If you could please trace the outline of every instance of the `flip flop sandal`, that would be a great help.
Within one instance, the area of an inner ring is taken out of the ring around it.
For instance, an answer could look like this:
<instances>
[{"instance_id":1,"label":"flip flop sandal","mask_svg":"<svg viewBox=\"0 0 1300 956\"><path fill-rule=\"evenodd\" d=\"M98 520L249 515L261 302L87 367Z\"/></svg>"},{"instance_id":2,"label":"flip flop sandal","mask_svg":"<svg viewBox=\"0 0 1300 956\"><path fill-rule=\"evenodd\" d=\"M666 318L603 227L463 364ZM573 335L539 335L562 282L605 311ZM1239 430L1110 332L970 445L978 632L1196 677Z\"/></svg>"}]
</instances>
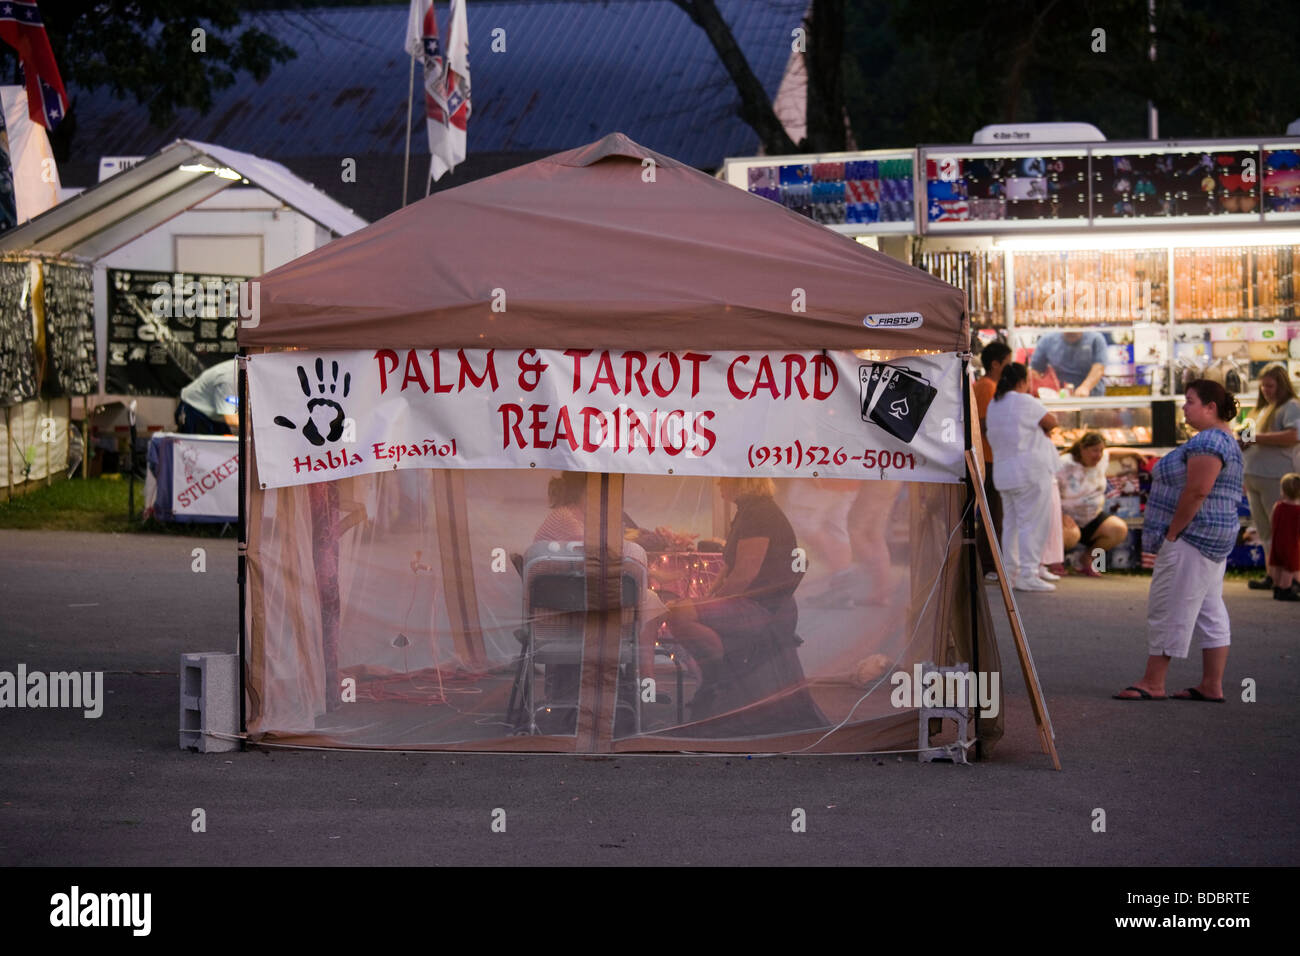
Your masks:
<instances>
[{"instance_id":1,"label":"flip flop sandal","mask_svg":"<svg viewBox=\"0 0 1300 956\"><path fill-rule=\"evenodd\" d=\"M1186 688L1182 693L1173 695L1173 699L1180 700L1221 703L1225 702L1225 698L1221 697L1217 698L1212 698L1205 695L1195 688Z\"/></svg>"},{"instance_id":2,"label":"flip flop sandal","mask_svg":"<svg viewBox=\"0 0 1300 956\"><path fill-rule=\"evenodd\" d=\"M1142 689L1135 686L1129 686L1124 690L1135 691L1141 696L1137 697L1127 697L1120 694L1112 695L1113 699L1125 701L1155 701L1166 700L1168 697L1156 697Z\"/></svg>"}]
</instances>

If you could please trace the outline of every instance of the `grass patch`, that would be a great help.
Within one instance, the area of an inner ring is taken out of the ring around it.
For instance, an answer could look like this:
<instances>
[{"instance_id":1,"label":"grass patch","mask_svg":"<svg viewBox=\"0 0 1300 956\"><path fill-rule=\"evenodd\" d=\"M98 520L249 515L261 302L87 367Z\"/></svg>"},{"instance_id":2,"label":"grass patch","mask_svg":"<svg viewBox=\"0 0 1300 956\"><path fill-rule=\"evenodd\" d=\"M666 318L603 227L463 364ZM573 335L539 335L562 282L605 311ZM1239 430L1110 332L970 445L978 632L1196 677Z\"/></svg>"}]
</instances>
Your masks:
<instances>
[{"instance_id":1,"label":"grass patch","mask_svg":"<svg viewBox=\"0 0 1300 956\"><path fill-rule=\"evenodd\" d=\"M234 523L223 533L221 524L166 523L152 520L142 522L138 517L144 498L143 482L137 479L134 491L135 519L128 518L129 485L124 477L74 478L53 481L49 487L39 486L5 501L0 498L0 528L15 529L64 530L110 533L146 533L209 537L235 537Z\"/></svg>"}]
</instances>

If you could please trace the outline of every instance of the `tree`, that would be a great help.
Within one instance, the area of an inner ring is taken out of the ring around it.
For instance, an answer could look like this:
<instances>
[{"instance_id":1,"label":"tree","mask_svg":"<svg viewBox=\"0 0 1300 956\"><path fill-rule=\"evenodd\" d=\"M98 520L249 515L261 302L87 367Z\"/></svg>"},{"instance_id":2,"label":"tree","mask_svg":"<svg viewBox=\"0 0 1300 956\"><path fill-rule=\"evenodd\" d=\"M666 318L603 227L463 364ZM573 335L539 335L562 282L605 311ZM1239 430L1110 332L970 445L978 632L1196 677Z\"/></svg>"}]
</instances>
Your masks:
<instances>
[{"instance_id":1,"label":"tree","mask_svg":"<svg viewBox=\"0 0 1300 956\"><path fill-rule=\"evenodd\" d=\"M766 154L784 154L810 150L820 152L845 149L847 134L843 94L842 54L845 0L814 0L809 15L804 21L803 53L807 79L806 96L807 136L796 145L774 111L773 105L713 0L673 0L705 33L731 78L741 98L740 115L759 136Z\"/></svg>"},{"instance_id":2,"label":"tree","mask_svg":"<svg viewBox=\"0 0 1300 956\"><path fill-rule=\"evenodd\" d=\"M1156 0L1156 59L1149 60L1148 0L1006 0L983 6L952 0L862 0L849 6L846 28L846 100L863 148L968 141L975 130L994 122L1090 121L1111 139L1141 139L1147 136L1146 102L1157 103L1161 138L1279 135L1300 112L1293 92L1300 87L1300 62L1291 49L1300 30L1300 5L1243 0L1227 6L1212 0Z\"/></svg>"},{"instance_id":3,"label":"tree","mask_svg":"<svg viewBox=\"0 0 1300 956\"><path fill-rule=\"evenodd\" d=\"M260 82L276 64L294 58L294 50L258 28L239 29L245 10L255 6L247 0L48 0L40 6L60 74L72 100L68 114L49 137L57 159L65 160L77 127L74 85L80 92L107 86L119 99L129 95L149 109L151 122L160 128L171 122L179 108L194 108L204 113L212 107L212 92L231 86L239 70L246 70ZM0 43L0 74L21 83L17 53Z\"/></svg>"}]
</instances>

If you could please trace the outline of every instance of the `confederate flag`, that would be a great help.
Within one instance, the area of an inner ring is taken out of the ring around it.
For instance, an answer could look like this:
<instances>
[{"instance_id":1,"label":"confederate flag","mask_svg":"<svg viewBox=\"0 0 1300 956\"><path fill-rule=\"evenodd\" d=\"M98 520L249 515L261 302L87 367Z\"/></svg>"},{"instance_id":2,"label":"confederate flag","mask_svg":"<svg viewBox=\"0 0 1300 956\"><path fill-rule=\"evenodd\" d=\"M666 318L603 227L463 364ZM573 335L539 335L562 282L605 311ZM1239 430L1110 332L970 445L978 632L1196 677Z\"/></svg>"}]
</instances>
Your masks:
<instances>
[{"instance_id":1,"label":"confederate flag","mask_svg":"<svg viewBox=\"0 0 1300 956\"><path fill-rule=\"evenodd\" d=\"M0 0L0 37L17 51L24 68L30 118L51 131L67 112L68 101L37 4L28 0Z\"/></svg>"},{"instance_id":2,"label":"confederate flag","mask_svg":"<svg viewBox=\"0 0 1300 956\"><path fill-rule=\"evenodd\" d=\"M436 180L465 160L466 153L467 122L470 114L470 92L467 25L464 0L451 0L446 51L441 44L432 0L412 0L405 44L409 54L423 61L427 124L431 159L430 177Z\"/></svg>"}]
</instances>

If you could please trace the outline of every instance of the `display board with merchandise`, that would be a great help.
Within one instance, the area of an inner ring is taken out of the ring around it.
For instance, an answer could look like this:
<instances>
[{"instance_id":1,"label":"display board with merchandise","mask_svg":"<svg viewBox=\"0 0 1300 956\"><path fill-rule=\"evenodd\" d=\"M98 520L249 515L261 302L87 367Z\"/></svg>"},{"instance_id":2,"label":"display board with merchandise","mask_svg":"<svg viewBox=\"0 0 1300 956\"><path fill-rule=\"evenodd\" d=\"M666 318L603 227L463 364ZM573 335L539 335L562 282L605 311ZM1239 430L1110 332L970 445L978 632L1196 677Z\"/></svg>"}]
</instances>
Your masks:
<instances>
[{"instance_id":1,"label":"display board with merchandise","mask_svg":"<svg viewBox=\"0 0 1300 956\"><path fill-rule=\"evenodd\" d=\"M1219 148L1150 151L1128 150L1113 153L1094 149L1091 158L1094 219L1183 217L1188 216L1230 216L1255 213L1259 208L1260 150L1256 147L1239 149Z\"/></svg>"},{"instance_id":2,"label":"display board with merchandise","mask_svg":"<svg viewBox=\"0 0 1300 956\"><path fill-rule=\"evenodd\" d=\"M1167 319L1168 252L1163 249L1117 249L1113 250L1076 250L1014 253L1014 302L1017 325L1066 325L1149 322L1161 322Z\"/></svg>"},{"instance_id":3,"label":"display board with merchandise","mask_svg":"<svg viewBox=\"0 0 1300 956\"><path fill-rule=\"evenodd\" d=\"M941 146L921 148L918 161L924 176L922 232L934 233L1098 225L1119 225L1174 220L1223 224L1300 217L1300 149L1295 142L1209 141L1113 143L1078 145L1043 145L1030 150L1011 151L993 146Z\"/></svg>"},{"instance_id":4,"label":"display board with merchandise","mask_svg":"<svg viewBox=\"0 0 1300 956\"><path fill-rule=\"evenodd\" d=\"M977 328L1000 328L1005 326L1005 283L1002 254L997 251L976 250L972 251L917 251L913 256L913 265L967 292L971 326Z\"/></svg>"},{"instance_id":5,"label":"display board with merchandise","mask_svg":"<svg viewBox=\"0 0 1300 956\"><path fill-rule=\"evenodd\" d=\"M721 176L731 184L844 233L905 233L914 230L914 151L876 151L726 160Z\"/></svg>"},{"instance_id":6,"label":"display board with merchandise","mask_svg":"<svg viewBox=\"0 0 1300 956\"><path fill-rule=\"evenodd\" d=\"M750 193L769 199L823 224L860 224L912 222L912 165L910 159L860 160L784 164L750 167L747 172L747 188Z\"/></svg>"},{"instance_id":7,"label":"display board with merchandise","mask_svg":"<svg viewBox=\"0 0 1300 956\"><path fill-rule=\"evenodd\" d=\"M1088 214L1087 156L1083 154L1017 155L978 154L967 156L941 155L926 159L926 221L931 223L982 222L1005 220L1087 220Z\"/></svg>"},{"instance_id":8,"label":"display board with merchandise","mask_svg":"<svg viewBox=\"0 0 1300 956\"><path fill-rule=\"evenodd\" d=\"M1264 319L1294 319L1298 317L1295 265L1300 256L1300 246L1268 245L1213 248L1178 248L1174 253L1176 320L1183 321Z\"/></svg>"}]
</instances>

